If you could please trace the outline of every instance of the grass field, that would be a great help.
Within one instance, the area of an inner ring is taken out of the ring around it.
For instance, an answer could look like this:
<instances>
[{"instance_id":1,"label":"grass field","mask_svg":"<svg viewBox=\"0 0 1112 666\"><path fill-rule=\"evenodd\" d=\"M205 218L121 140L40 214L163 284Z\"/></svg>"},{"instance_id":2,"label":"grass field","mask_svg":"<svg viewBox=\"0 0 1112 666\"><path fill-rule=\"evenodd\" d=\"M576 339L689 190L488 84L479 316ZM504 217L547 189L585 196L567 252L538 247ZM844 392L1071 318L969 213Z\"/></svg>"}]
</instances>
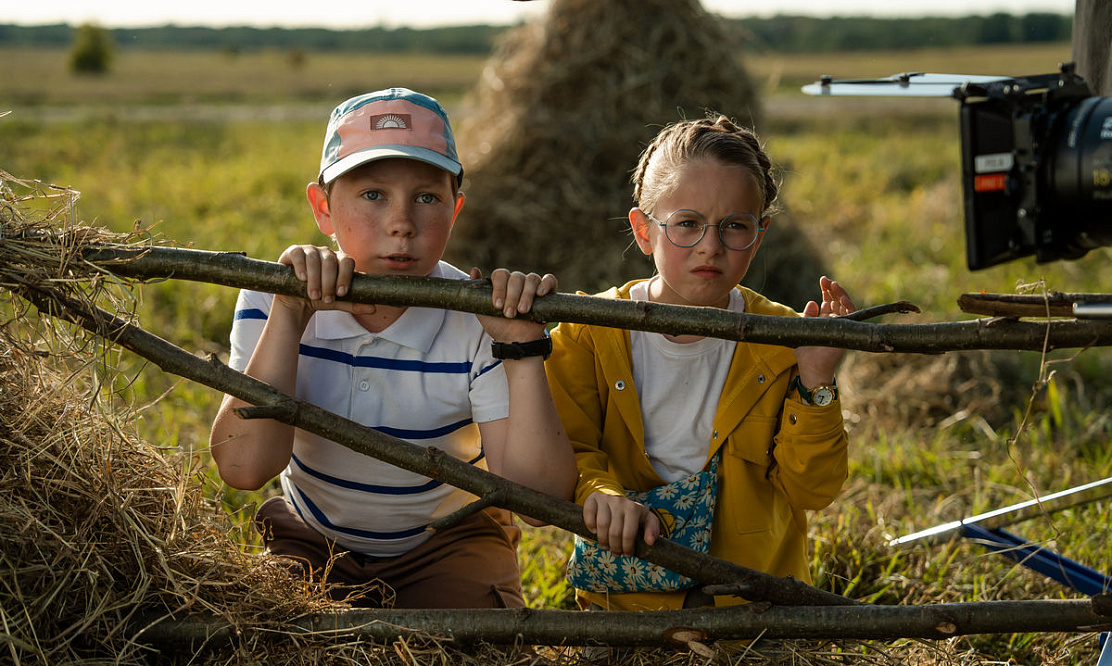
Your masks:
<instances>
[{"instance_id":1,"label":"grass field","mask_svg":"<svg viewBox=\"0 0 1112 666\"><path fill-rule=\"evenodd\" d=\"M298 66L284 52L247 55L121 52L117 70L103 79L76 79L65 71L63 53L7 50L0 57L8 65L0 90L0 133L0 170L82 190L77 218L121 231L138 227L179 244L273 259L290 242L318 241L302 196L306 182L315 175L327 109L352 92L400 82L442 96L455 117L467 113L466 93L482 71L479 59L367 58L310 55ZM851 430L852 476L842 497L812 520L816 584L857 598L892 603L1075 596L1057 585L966 542L898 551L886 546L887 538L1112 475L1109 358L1104 350L1056 352L1047 360L1032 352L891 360L854 352L846 361L848 426ZM1059 291L1108 291L1109 252L1100 249L1080 260L1038 266L1030 258L972 274L964 267L956 103L937 100L893 102L804 98L793 91L822 74L876 76L912 70L1025 75L1049 71L1068 56L1068 44L1042 48L851 54L816 57L762 56L748 65L767 90L764 133L772 157L785 166L784 204L826 252L832 272L865 305L908 299L924 309L915 322L959 320L955 300L961 292L1015 292L1017 285L1039 283ZM146 286L140 313L143 326L191 351L225 354L235 293L223 287L175 283ZM125 369L137 379L121 396L138 407L163 396L156 408L144 410L137 427L146 438L203 453L219 394L145 369L125 356ZM1016 531L1098 569L1112 564L1112 508L1107 500L1033 521ZM942 645L951 655L972 649L1012 663L1071 663L1095 657L1094 637L1028 634L961 638ZM521 556L528 594L534 606L570 607L560 575L567 540L553 529L530 530ZM874 387L900 380L921 390L897 405L877 395ZM260 498L255 493L229 493L223 498L231 509Z\"/></svg>"},{"instance_id":2,"label":"grass field","mask_svg":"<svg viewBox=\"0 0 1112 666\"><path fill-rule=\"evenodd\" d=\"M436 57L418 54L380 55L268 51L240 53L200 51L190 52L119 50L112 71L103 77L76 76L68 70L66 52L58 49L0 48L0 56L8 65L0 92L0 107L106 106L124 104L193 104L208 102L222 105L256 103L280 106L297 101L320 101L328 107L349 95L402 83L409 87L427 92L449 104L461 98L481 74L484 60L477 56ZM794 55L764 54L744 59L754 79L771 94L796 94L800 86L828 73L837 77L877 77L912 71L1015 76L1056 71L1058 63L1070 59L1069 44L982 48Z\"/></svg>"}]
</instances>

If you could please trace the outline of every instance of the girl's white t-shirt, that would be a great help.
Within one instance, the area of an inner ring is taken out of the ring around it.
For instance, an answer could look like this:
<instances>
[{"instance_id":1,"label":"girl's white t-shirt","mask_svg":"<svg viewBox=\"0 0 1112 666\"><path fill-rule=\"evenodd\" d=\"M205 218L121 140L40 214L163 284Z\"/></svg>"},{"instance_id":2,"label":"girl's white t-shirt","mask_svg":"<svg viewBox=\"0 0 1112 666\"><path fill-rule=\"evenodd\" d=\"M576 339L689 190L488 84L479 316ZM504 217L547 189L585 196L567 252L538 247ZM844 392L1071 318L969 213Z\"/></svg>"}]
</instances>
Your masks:
<instances>
[{"instance_id":1,"label":"girl's white t-shirt","mask_svg":"<svg viewBox=\"0 0 1112 666\"><path fill-rule=\"evenodd\" d=\"M677 343L669 340L662 334L631 330L633 376L643 415L646 451L652 465L665 481L671 482L682 479L703 469L710 449L714 419L723 387L737 342L715 338L705 338L689 343ZM648 300L650 280L633 285L630 295L633 300ZM735 312L744 312L744 298L738 289L731 291L728 309Z\"/></svg>"}]
</instances>

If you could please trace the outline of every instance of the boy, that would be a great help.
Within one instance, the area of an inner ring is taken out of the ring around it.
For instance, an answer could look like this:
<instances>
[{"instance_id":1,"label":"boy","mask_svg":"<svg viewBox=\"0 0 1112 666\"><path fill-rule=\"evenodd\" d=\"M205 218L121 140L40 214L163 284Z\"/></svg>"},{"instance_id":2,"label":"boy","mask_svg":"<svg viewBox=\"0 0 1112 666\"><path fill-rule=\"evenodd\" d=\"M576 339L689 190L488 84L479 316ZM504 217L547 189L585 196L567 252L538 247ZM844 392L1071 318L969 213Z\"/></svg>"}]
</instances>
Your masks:
<instances>
[{"instance_id":1,"label":"boy","mask_svg":"<svg viewBox=\"0 0 1112 666\"><path fill-rule=\"evenodd\" d=\"M350 98L333 111L327 130L319 178L307 186L307 197L320 230L334 239L340 251L309 245L292 245L278 258L306 282L307 299L241 291L233 324L230 365L283 391L381 431L423 446L434 446L512 480L568 500L576 480L575 460L549 394L542 360L551 346L541 324L511 318L530 309L533 299L556 289L555 277L495 270L493 301L509 318L483 317L453 311L355 304L338 299L347 293L354 272L463 278L467 275L440 259L465 197L458 190L463 176L447 115L435 99L406 89L394 88ZM258 489L279 473L283 494L262 504L255 519L270 552L296 560L306 576L334 583L333 596L344 599L354 587L379 579L393 588L395 608L524 607L515 550L520 534L507 511L491 508L434 534L427 525L474 499L468 493L354 452L331 441L270 419L241 420L232 412L244 402L226 395L211 430L211 449L222 479L235 488ZM378 606L390 600L367 593L351 598L355 605Z\"/></svg>"}]
</instances>

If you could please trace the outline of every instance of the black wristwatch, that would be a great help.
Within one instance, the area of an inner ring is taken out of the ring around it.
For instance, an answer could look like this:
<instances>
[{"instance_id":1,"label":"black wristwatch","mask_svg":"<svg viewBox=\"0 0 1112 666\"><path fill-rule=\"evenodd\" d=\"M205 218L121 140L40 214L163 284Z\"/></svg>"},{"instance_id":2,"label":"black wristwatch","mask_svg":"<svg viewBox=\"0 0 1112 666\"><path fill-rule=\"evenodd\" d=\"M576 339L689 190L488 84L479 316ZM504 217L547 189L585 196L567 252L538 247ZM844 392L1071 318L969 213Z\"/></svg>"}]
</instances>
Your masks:
<instances>
[{"instance_id":1,"label":"black wristwatch","mask_svg":"<svg viewBox=\"0 0 1112 666\"><path fill-rule=\"evenodd\" d=\"M492 341L491 347L493 358L507 360L517 360L528 357L541 356L546 359L551 355L553 347L550 337L546 336L537 340L526 342L511 342L507 343Z\"/></svg>"}]
</instances>

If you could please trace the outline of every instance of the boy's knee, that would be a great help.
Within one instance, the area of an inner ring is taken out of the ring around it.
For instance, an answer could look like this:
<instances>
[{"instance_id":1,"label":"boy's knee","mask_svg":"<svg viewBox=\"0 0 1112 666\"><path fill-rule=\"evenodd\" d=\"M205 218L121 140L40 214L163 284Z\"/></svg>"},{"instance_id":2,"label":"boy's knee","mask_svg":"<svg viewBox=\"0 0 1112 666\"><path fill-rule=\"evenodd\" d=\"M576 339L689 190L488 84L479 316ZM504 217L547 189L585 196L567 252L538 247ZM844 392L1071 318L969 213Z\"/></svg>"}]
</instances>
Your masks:
<instances>
[{"instance_id":1,"label":"boy's knee","mask_svg":"<svg viewBox=\"0 0 1112 666\"><path fill-rule=\"evenodd\" d=\"M396 608L436 608L455 609L478 608L488 609L507 608L524 608L525 604L520 584L512 582L492 583L488 580L470 579L449 575L432 579L397 590Z\"/></svg>"}]
</instances>

